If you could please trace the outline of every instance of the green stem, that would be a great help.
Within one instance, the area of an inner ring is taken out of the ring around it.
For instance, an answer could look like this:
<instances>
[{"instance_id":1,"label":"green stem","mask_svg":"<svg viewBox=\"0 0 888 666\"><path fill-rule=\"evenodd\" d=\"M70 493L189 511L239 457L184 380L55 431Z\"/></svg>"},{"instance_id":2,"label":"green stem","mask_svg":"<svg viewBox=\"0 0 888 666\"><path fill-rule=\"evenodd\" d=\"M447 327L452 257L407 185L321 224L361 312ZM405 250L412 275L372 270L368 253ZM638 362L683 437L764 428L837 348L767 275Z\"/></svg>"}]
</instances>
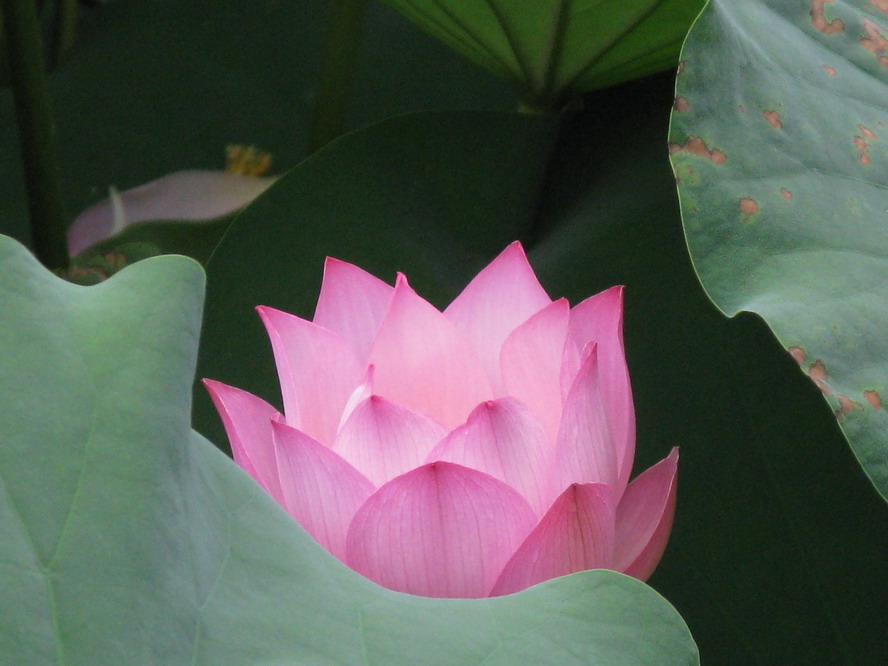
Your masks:
<instances>
[{"instance_id":1,"label":"green stem","mask_svg":"<svg viewBox=\"0 0 888 666\"><path fill-rule=\"evenodd\" d=\"M59 66L65 54L75 41L77 36L79 13L78 0L58 0L56 11L53 40L53 48L51 65L53 69Z\"/></svg>"},{"instance_id":2,"label":"green stem","mask_svg":"<svg viewBox=\"0 0 888 666\"><path fill-rule=\"evenodd\" d=\"M310 147L313 152L341 134L352 88L352 84L362 32L365 0L332 0L330 24L323 50L320 78L310 126Z\"/></svg>"},{"instance_id":3,"label":"green stem","mask_svg":"<svg viewBox=\"0 0 888 666\"><path fill-rule=\"evenodd\" d=\"M6 39L21 155L26 184L34 252L38 259L50 269L65 269L68 265L66 230L63 221L60 187L48 93L45 75L40 30L34 0L0 0Z\"/></svg>"}]
</instances>

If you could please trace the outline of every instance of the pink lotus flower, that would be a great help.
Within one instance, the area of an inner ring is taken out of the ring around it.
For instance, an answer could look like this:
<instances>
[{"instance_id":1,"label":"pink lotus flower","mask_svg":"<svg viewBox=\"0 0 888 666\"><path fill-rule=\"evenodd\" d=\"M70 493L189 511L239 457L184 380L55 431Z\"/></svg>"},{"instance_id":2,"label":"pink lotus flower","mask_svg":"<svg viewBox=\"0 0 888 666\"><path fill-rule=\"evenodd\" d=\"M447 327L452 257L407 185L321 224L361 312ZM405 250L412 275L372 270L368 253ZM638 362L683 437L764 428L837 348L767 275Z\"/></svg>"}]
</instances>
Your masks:
<instances>
[{"instance_id":1,"label":"pink lotus flower","mask_svg":"<svg viewBox=\"0 0 888 666\"><path fill-rule=\"evenodd\" d=\"M265 306L257 308L272 341L286 416L259 398L219 382L204 380L226 426L235 460L326 549L349 566L383 586L403 592L434 597L483 597L512 593L548 579L587 569L607 568L646 580L658 563L672 529L678 450L628 483L634 455L634 412L622 340L622 287L611 288L571 308L565 299L552 301L539 284L519 243L513 243L475 278L443 313L418 296L400 274L393 288L351 264L328 258L314 320L308 321Z\"/></svg>"}]
</instances>

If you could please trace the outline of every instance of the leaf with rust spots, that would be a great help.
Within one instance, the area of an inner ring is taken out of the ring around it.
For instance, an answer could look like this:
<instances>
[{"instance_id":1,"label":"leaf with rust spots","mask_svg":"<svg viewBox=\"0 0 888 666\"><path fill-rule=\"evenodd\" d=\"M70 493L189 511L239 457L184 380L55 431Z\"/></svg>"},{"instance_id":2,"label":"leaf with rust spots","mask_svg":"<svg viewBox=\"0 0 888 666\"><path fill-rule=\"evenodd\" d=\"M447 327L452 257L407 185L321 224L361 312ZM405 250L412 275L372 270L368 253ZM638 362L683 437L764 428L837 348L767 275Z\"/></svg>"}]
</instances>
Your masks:
<instances>
[{"instance_id":1,"label":"leaf with rust spots","mask_svg":"<svg viewBox=\"0 0 888 666\"><path fill-rule=\"evenodd\" d=\"M873 409L878 410L882 409L882 400L878 392L874 390L867 390L863 392L864 399L871 405Z\"/></svg>"},{"instance_id":2,"label":"leaf with rust spots","mask_svg":"<svg viewBox=\"0 0 888 666\"><path fill-rule=\"evenodd\" d=\"M877 138L875 133L867 127L859 123L858 128L863 136L869 139L873 139Z\"/></svg>"},{"instance_id":3,"label":"leaf with rust spots","mask_svg":"<svg viewBox=\"0 0 888 666\"><path fill-rule=\"evenodd\" d=\"M823 65L822 67L825 72L831 77L836 77L837 75L837 71L832 67L827 65Z\"/></svg>"},{"instance_id":4,"label":"leaf with rust spots","mask_svg":"<svg viewBox=\"0 0 888 666\"><path fill-rule=\"evenodd\" d=\"M762 113L764 118L774 129L782 129L783 127L781 117L779 113L773 110L766 110Z\"/></svg>"},{"instance_id":5,"label":"leaf with rust spots","mask_svg":"<svg viewBox=\"0 0 888 666\"><path fill-rule=\"evenodd\" d=\"M782 195L784 199L789 200L791 199L793 195L792 195L791 191L784 187L780 189L780 194Z\"/></svg>"},{"instance_id":6,"label":"leaf with rust spots","mask_svg":"<svg viewBox=\"0 0 888 666\"><path fill-rule=\"evenodd\" d=\"M888 14L888 0L869 0L869 3L875 8L879 10L884 13Z\"/></svg>"},{"instance_id":7,"label":"leaf with rust spots","mask_svg":"<svg viewBox=\"0 0 888 666\"><path fill-rule=\"evenodd\" d=\"M810 10L811 22L815 29L825 34L836 34L844 31L844 24L840 19L836 18L828 20L825 15L825 5L834 2L834 0L811 0L811 8Z\"/></svg>"},{"instance_id":8,"label":"leaf with rust spots","mask_svg":"<svg viewBox=\"0 0 888 666\"><path fill-rule=\"evenodd\" d=\"M683 112L687 112L690 106L688 100L682 97L676 97L674 102L673 107L676 111Z\"/></svg>"},{"instance_id":9,"label":"leaf with rust spots","mask_svg":"<svg viewBox=\"0 0 888 666\"><path fill-rule=\"evenodd\" d=\"M878 25L870 19L864 18L863 25L867 36L860 39L860 45L876 56L879 63L884 66L888 66L888 57L882 55L888 48L888 40L883 35Z\"/></svg>"}]
</instances>

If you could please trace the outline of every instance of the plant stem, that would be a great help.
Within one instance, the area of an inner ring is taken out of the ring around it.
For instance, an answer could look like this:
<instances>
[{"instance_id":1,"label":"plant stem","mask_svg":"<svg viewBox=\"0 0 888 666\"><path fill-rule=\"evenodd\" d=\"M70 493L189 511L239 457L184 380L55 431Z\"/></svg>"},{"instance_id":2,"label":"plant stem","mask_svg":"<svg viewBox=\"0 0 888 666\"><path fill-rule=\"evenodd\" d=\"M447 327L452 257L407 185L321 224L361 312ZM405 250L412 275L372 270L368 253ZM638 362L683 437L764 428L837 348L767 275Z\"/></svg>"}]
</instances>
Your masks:
<instances>
[{"instance_id":1,"label":"plant stem","mask_svg":"<svg viewBox=\"0 0 888 666\"><path fill-rule=\"evenodd\" d=\"M49 269L64 269L69 265L57 162L39 26L34 0L0 0L7 45L12 88L14 96L20 148L26 184L34 254Z\"/></svg>"},{"instance_id":2,"label":"plant stem","mask_svg":"<svg viewBox=\"0 0 888 666\"><path fill-rule=\"evenodd\" d=\"M348 105L362 32L365 0L332 0L330 23L323 50L320 77L310 125L310 148L313 152L341 134Z\"/></svg>"},{"instance_id":3,"label":"plant stem","mask_svg":"<svg viewBox=\"0 0 888 666\"><path fill-rule=\"evenodd\" d=\"M58 0L55 19L53 41L53 49L51 59L51 65L53 69L58 67L68 49L72 46L76 39L78 26L79 12L78 0Z\"/></svg>"}]
</instances>

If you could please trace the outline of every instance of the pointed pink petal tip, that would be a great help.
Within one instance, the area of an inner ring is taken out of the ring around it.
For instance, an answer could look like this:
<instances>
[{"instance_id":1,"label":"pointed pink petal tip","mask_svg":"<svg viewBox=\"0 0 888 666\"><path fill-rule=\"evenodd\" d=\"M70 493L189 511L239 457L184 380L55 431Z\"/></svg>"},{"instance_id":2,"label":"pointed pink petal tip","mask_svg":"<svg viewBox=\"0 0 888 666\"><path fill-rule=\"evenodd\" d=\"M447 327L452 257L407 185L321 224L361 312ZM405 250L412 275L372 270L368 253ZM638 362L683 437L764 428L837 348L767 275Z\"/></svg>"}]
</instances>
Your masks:
<instances>
[{"instance_id":1,"label":"pointed pink petal tip","mask_svg":"<svg viewBox=\"0 0 888 666\"><path fill-rule=\"evenodd\" d=\"M272 421L280 415L276 409L260 398L248 392L211 379L203 379L202 381L219 413L228 436L235 462L256 480L276 501L283 504L272 437Z\"/></svg>"},{"instance_id":2,"label":"pointed pink petal tip","mask_svg":"<svg viewBox=\"0 0 888 666\"><path fill-rule=\"evenodd\" d=\"M653 573L665 550L672 528L676 504L677 470L680 448L674 447L668 456L638 476L628 485L617 509L617 526L614 568L644 581Z\"/></svg>"}]
</instances>

